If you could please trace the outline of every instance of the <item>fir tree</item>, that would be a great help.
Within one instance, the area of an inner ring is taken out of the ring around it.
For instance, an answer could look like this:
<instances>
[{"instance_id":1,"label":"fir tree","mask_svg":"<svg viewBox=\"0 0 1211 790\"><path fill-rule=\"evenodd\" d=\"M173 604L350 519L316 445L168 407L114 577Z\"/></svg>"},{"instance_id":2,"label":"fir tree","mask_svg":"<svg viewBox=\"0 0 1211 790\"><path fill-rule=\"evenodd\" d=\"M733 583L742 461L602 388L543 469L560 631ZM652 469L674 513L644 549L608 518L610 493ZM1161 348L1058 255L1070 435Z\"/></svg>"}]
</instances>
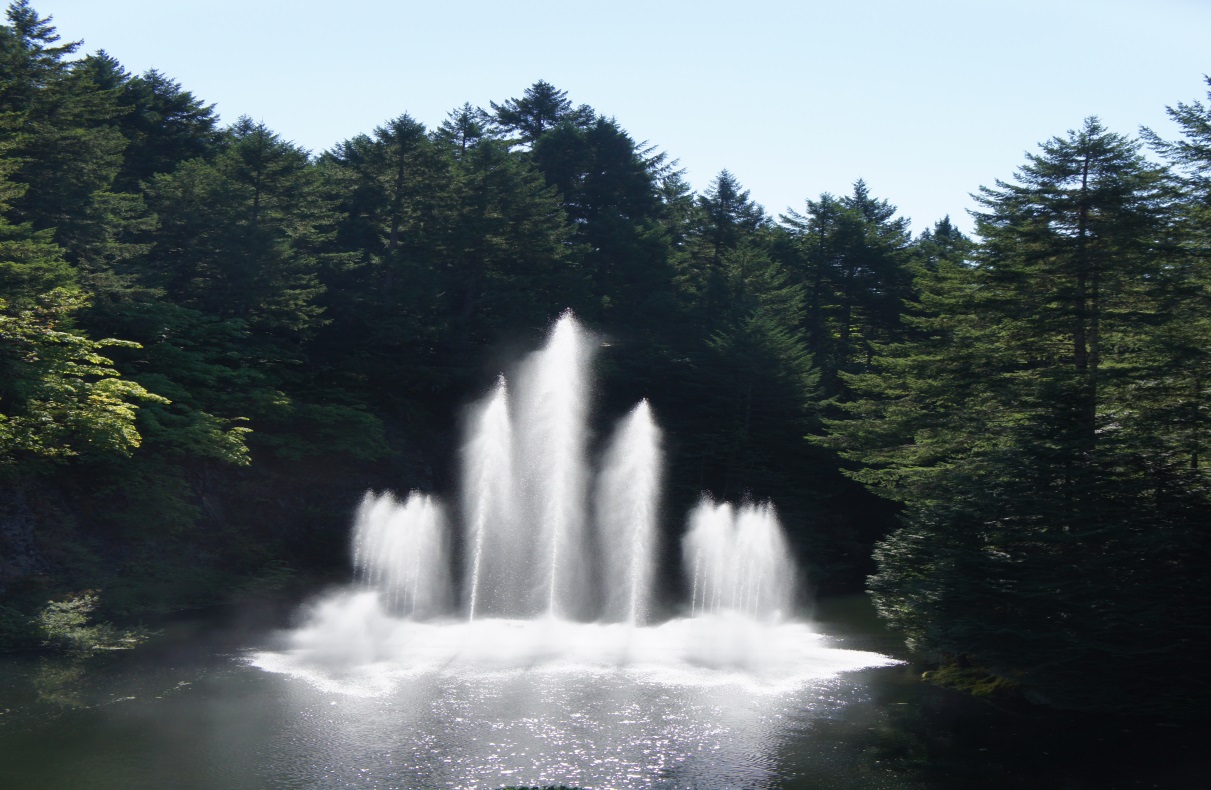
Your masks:
<instances>
[{"instance_id":1,"label":"fir tree","mask_svg":"<svg viewBox=\"0 0 1211 790\"><path fill-rule=\"evenodd\" d=\"M1181 710L1201 673L1185 655L1190 613L1207 611L1206 594L1190 575L1189 558L1206 552L1197 514L1205 507L1205 482L1192 487L1178 483L1176 458L1149 440L1140 422L1154 374L1144 350L1165 317L1158 309L1171 276L1162 174L1139 155L1138 145L1088 120L1080 130L1044 143L1011 182L981 192L980 236L973 264L941 256L921 271L910 339L881 348L871 373L846 378L860 398L846 407L852 419L833 424L834 443L865 466L856 476L906 504L904 526L880 545L871 586L882 615L905 632L914 647L937 661L985 673L1052 705L1087 709ZM1182 690L1174 694L1159 681L1179 677ZM1176 618L1159 614L1176 603Z\"/></svg>"}]
</instances>

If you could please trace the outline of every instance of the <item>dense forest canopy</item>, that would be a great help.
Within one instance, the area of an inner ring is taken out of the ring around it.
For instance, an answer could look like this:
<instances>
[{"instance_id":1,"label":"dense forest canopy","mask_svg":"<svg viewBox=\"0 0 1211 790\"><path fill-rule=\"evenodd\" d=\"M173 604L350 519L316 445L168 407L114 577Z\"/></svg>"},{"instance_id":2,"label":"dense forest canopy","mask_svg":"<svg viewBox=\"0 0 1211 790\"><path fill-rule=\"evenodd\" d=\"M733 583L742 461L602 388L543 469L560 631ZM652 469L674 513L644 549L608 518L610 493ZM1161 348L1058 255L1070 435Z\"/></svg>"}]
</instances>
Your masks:
<instances>
[{"instance_id":1,"label":"dense forest canopy","mask_svg":"<svg viewBox=\"0 0 1211 790\"><path fill-rule=\"evenodd\" d=\"M1183 137L1121 136L1092 118L1041 145L1011 179L980 189L976 239L944 218L917 237L895 207L857 179L849 195L822 194L775 218L726 170L695 194L670 156L632 138L619 122L542 81L486 109L463 104L432 130L405 113L316 155L247 117L223 127L212 107L157 70L134 76L103 51L84 56L25 0L14 1L0 36L0 639L11 648L38 643L32 614L51 597L96 588L112 617L178 609L267 592L299 575L342 574L348 514L364 487L441 489L451 486L459 412L566 307L609 341L599 359L603 420L646 396L668 434L670 458L666 552L674 552L679 516L700 493L774 500L817 591L871 589L882 615L951 678L976 677L1064 708L1178 711L1207 696L1196 647L1211 640L1207 589L1211 350L1211 109L1196 100L1170 109Z\"/></svg>"}]
</instances>

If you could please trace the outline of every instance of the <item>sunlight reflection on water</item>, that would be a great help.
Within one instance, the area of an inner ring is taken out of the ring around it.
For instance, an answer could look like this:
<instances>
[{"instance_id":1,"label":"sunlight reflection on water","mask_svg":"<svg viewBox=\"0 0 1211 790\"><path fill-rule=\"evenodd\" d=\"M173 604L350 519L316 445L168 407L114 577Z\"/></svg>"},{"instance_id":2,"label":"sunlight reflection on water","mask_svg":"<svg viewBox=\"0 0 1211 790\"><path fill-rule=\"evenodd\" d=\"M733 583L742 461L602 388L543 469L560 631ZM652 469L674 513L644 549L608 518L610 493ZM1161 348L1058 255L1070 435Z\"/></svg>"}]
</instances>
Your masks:
<instances>
[{"instance_id":1,"label":"sunlight reflection on water","mask_svg":"<svg viewBox=\"0 0 1211 790\"><path fill-rule=\"evenodd\" d=\"M288 677L284 703L299 708L291 738L317 761L293 773L295 781L316 783L316 767L325 765L325 785L347 786L357 778L370 787L472 788L561 784L595 788L766 788L776 784L779 747L788 736L788 722L842 704L829 689L843 683L839 673L897 662L879 654L836 649L804 623L765 625L728 618L677 620L647 628L541 620L422 623L377 618L365 600L353 595L341 605L366 616L364 633L343 619L344 643L332 643L321 611L310 625L289 635L283 649L250 654L249 664Z\"/></svg>"}]
</instances>

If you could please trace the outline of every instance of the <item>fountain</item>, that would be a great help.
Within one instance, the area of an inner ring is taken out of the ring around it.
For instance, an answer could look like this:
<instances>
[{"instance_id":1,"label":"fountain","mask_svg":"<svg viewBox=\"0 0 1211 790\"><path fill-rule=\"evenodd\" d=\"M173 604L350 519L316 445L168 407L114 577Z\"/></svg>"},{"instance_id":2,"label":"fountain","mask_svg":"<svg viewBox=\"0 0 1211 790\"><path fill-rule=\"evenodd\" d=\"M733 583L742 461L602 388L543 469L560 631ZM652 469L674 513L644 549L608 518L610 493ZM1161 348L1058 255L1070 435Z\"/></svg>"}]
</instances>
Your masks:
<instances>
[{"instance_id":1,"label":"fountain","mask_svg":"<svg viewBox=\"0 0 1211 790\"><path fill-rule=\"evenodd\" d=\"M897 663L883 655L838 648L794 614L797 570L772 503L702 501L691 511L681 546L688 594L678 617L658 619L655 595L661 514L662 442L651 404L641 400L615 427L596 458L590 459L590 366L596 344L569 312L557 321L544 348L532 354L468 412L458 497L450 507L431 494L412 492L401 502L391 494L367 493L355 517L353 585L314 601L301 626L281 636L280 649L255 652L248 662L264 670L304 679L321 694L381 701L411 720L424 715L443 740L433 759L416 756L409 786L481 786L485 775L500 784L558 782L632 787L643 772L668 772L688 751L761 754L777 741L774 722L801 706L804 690L851 670ZM709 763L707 786L734 786L718 777L734 768ZM630 731L641 722L652 722L642 743ZM449 768L456 779L433 779Z\"/></svg>"},{"instance_id":2,"label":"fountain","mask_svg":"<svg viewBox=\"0 0 1211 790\"><path fill-rule=\"evenodd\" d=\"M728 503L717 504L705 497L690 515L690 528L683 541L687 565L692 571L691 615L732 611L757 619L778 619L791 611L796 573L772 504L743 504L738 510Z\"/></svg>"},{"instance_id":3,"label":"fountain","mask_svg":"<svg viewBox=\"0 0 1211 790\"><path fill-rule=\"evenodd\" d=\"M588 372L594 345L569 312L554 327L548 345L521 364L515 391L502 374L490 395L472 408L463 453L462 527L465 547L463 613L469 623L485 617L624 623L634 628L647 623L652 608L662 472L661 437L649 403L643 399L614 429L595 474L587 460ZM760 621L776 621L791 614L796 572L772 504L717 504L706 498L691 513L683 551L692 581L691 616L736 613ZM395 616L417 620L456 615L443 505L433 496L413 491L402 504L390 494L367 493L355 519L354 562L360 585L381 595L383 607Z\"/></svg>"},{"instance_id":4,"label":"fountain","mask_svg":"<svg viewBox=\"0 0 1211 790\"><path fill-rule=\"evenodd\" d=\"M546 346L524 360L511 381L500 375L492 392L469 410L456 519L435 496L413 491L402 503L390 494L367 493L358 511L354 531L355 588L318 604L309 624L293 635L295 648L334 656L343 644L352 646L351 666L368 656L409 661L440 655L445 665L569 660L581 653L593 664L624 662L641 653L646 659L751 670L770 659L765 648L773 634L793 632L797 572L772 503L717 503L706 497L691 511L682 545L689 597L687 618L652 623L662 474L661 435L650 404L644 399L618 423L595 466L589 462L589 372L596 344L569 312L554 325ZM455 592L451 529L461 529L462 560L460 594ZM720 650L720 645L741 639L744 650ZM504 648L483 636L493 634L509 644ZM766 629L762 638L751 640L753 627Z\"/></svg>"},{"instance_id":5,"label":"fountain","mask_svg":"<svg viewBox=\"0 0 1211 790\"><path fill-rule=\"evenodd\" d=\"M379 496L368 491L358 510L355 529L354 552L355 573L361 584L380 591L386 608L395 613L410 617L425 617L443 613L449 605L445 520L442 507L433 497L413 492L402 505L389 492Z\"/></svg>"}]
</instances>

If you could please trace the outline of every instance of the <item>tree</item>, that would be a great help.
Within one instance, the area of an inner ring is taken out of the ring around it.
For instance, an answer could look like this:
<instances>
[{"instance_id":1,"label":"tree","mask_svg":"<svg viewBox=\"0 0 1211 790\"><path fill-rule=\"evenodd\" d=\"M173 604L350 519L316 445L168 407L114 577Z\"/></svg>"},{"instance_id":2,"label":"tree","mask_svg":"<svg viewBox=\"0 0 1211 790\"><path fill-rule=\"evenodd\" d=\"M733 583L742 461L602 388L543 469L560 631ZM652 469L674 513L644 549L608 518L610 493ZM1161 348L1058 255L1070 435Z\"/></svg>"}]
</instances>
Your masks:
<instances>
[{"instance_id":1,"label":"tree","mask_svg":"<svg viewBox=\"0 0 1211 790\"><path fill-rule=\"evenodd\" d=\"M860 398L846 407L852 419L833 424L834 443L865 466L855 476L905 503L904 525L878 547L879 572L869 582L880 611L920 651L949 666L952 676L973 673L1022 690L1036 700L1068 708L1182 711L1202 671L1187 655L1191 612L1207 612L1206 589L1190 575L1208 552L1199 514L1207 508L1205 472L1191 478L1141 430L1139 401L1151 382L1152 365L1141 352L1164 319L1158 309L1171 272L1163 173L1140 157L1137 143L1108 132L1093 118L1079 130L1046 142L1019 172L1016 181L981 190L975 265L942 257L922 271L911 339L879 349L872 373L846 378Z\"/></svg>"},{"instance_id":2,"label":"tree","mask_svg":"<svg viewBox=\"0 0 1211 790\"><path fill-rule=\"evenodd\" d=\"M134 422L139 401L169 402L134 382L120 377L111 360L99 354L101 348L125 344L116 340L93 341L79 333L61 330L58 325L82 304L61 291L47 294L36 309L14 310L0 298L0 365L5 383L0 395L0 466L31 458L59 458L91 453L128 454L142 442Z\"/></svg>"},{"instance_id":3,"label":"tree","mask_svg":"<svg viewBox=\"0 0 1211 790\"><path fill-rule=\"evenodd\" d=\"M693 356L694 368L687 385L696 403L693 428L685 432L685 454L700 464L699 485L721 497L766 496L789 489L789 479L801 473L801 462L810 449L802 437L815 428L818 377L800 329L805 300L802 287L754 244L746 244L724 255L722 279L727 292L726 309L711 317L711 334Z\"/></svg>"},{"instance_id":4,"label":"tree","mask_svg":"<svg viewBox=\"0 0 1211 790\"><path fill-rule=\"evenodd\" d=\"M169 173L184 161L200 158L211 159L219 150L221 137L213 104L206 105L178 83L153 69L141 75L123 81L117 98L118 104L124 111L118 125L127 142L122 166L115 180L114 188L120 191L139 192L141 183L158 173Z\"/></svg>"},{"instance_id":5,"label":"tree","mask_svg":"<svg viewBox=\"0 0 1211 790\"><path fill-rule=\"evenodd\" d=\"M148 262L158 270L158 283L173 301L221 318L237 318L267 329L306 333L320 322L318 267L317 255L332 218L329 207L319 196L317 181L306 152L283 140L263 125L242 117L229 131L224 151L213 161L189 160L172 172L154 176L147 186L147 201L161 222L156 245Z\"/></svg>"},{"instance_id":6,"label":"tree","mask_svg":"<svg viewBox=\"0 0 1211 790\"><path fill-rule=\"evenodd\" d=\"M373 391L393 391L403 398L410 385L397 379L397 372L431 355L437 339L448 331L449 318L442 310L438 260L455 159L454 143L431 137L420 123L405 113L376 128L372 135L358 135L321 156L319 166L326 196L337 209L336 232L327 248L337 256L322 270L326 292L322 301L333 322L321 333L317 349L342 370L349 381L366 381ZM474 156L474 147L468 137L464 156Z\"/></svg>"},{"instance_id":7,"label":"tree","mask_svg":"<svg viewBox=\"0 0 1211 790\"><path fill-rule=\"evenodd\" d=\"M69 261L75 262L83 245L95 235L99 209L120 165L125 142L115 123L122 112L117 103L118 84L124 75L116 62L102 54L77 61L67 59L79 48L79 42L62 43L49 18L40 18L25 0L11 3L6 14L9 24L0 30L0 112L21 120L8 128L12 154L20 163L13 176L14 182L35 185L12 204L15 219L32 222L36 229L52 228Z\"/></svg>"},{"instance_id":8,"label":"tree","mask_svg":"<svg viewBox=\"0 0 1211 790\"><path fill-rule=\"evenodd\" d=\"M838 373L858 373L869 366L874 344L894 341L903 330L900 322L904 301L911 297L910 238L907 219L896 216L896 208L887 201L872 197L864 181L856 181L852 195L840 198L825 193L818 201L807 201L806 215L790 210L782 218L782 225L794 240L786 262L807 286L809 295L808 330L809 345L823 371L825 390L831 397L843 394L843 383Z\"/></svg>"},{"instance_id":9,"label":"tree","mask_svg":"<svg viewBox=\"0 0 1211 790\"><path fill-rule=\"evenodd\" d=\"M473 146L483 139L491 136L490 131L491 117L480 108L466 103L461 107L448 113L447 118L439 127L435 135L437 139L453 147L458 157L464 156L468 148Z\"/></svg>"},{"instance_id":10,"label":"tree","mask_svg":"<svg viewBox=\"0 0 1211 790\"><path fill-rule=\"evenodd\" d=\"M1150 129L1144 128L1141 134L1151 147L1168 160L1175 168L1185 188L1196 198L1195 205L1202 203L1205 209L1207 200L1211 195L1211 108L1199 101L1187 103L1180 102L1174 107L1167 108L1167 114L1180 127L1185 139L1166 141ZM1211 75L1204 80L1211 86ZM1211 89L1206 96L1211 101Z\"/></svg>"},{"instance_id":11,"label":"tree","mask_svg":"<svg viewBox=\"0 0 1211 790\"><path fill-rule=\"evenodd\" d=\"M1023 353L1035 360L1034 367L1052 370L1050 396L1062 398L1074 409L1064 424L1074 430L1073 438L1086 453L1095 449L1100 414L1105 412L1104 378L1117 372L1103 369L1103 356L1129 348L1129 332L1152 320L1156 305L1147 289L1162 269L1158 246L1164 207L1161 170L1147 165L1138 152L1139 144L1106 131L1093 117L1078 131L1043 144L1041 154L1029 155L1016 184L997 183L996 189L982 188L976 200L989 211L975 215L983 244L983 269L992 287L1002 291L1006 303L1000 307L1023 332L1017 335Z\"/></svg>"},{"instance_id":12,"label":"tree","mask_svg":"<svg viewBox=\"0 0 1211 790\"><path fill-rule=\"evenodd\" d=\"M68 42L60 44L61 38L52 24L53 17L40 17L27 0L13 0L6 10L7 25L0 29L0 55L3 59L4 67L0 81L0 100L5 111L21 111L34 104L39 92L63 78L67 67L66 57L77 51L82 42Z\"/></svg>"},{"instance_id":13,"label":"tree","mask_svg":"<svg viewBox=\"0 0 1211 790\"><path fill-rule=\"evenodd\" d=\"M510 151L507 143L487 136L456 144L443 131L430 135L406 114L375 131L374 136L360 136L339 146L320 160L329 193L341 211L335 246L354 255L349 263L325 271L334 326L321 339L330 356L344 359L378 392L394 392L394 400L430 400L469 372L483 347L502 334L535 331L565 307L585 302L583 279L569 254L570 231L556 194L523 154Z\"/></svg>"},{"instance_id":14,"label":"tree","mask_svg":"<svg viewBox=\"0 0 1211 790\"><path fill-rule=\"evenodd\" d=\"M653 168L634 141L611 119L600 118L585 126L565 120L542 135L533 145L531 161L561 196L563 207L575 231L579 264L589 280L591 302L572 304L585 319L640 331L667 317L672 295L672 271L668 261L668 243L659 222L660 203Z\"/></svg>"},{"instance_id":15,"label":"tree","mask_svg":"<svg viewBox=\"0 0 1211 790\"><path fill-rule=\"evenodd\" d=\"M1147 429L1194 472L1207 464L1211 439L1211 410L1207 407L1211 378L1211 225L1211 107L1196 101L1167 109L1169 116L1179 125L1184 139L1168 141L1146 128L1142 135L1152 148L1172 165L1173 187L1178 197L1172 264L1163 273L1166 289L1158 312L1169 317L1151 339L1143 355L1153 363L1140 416Z\"/></svg>"},{"instance_id":16,"label":"tree","mask_svg":"<svg viewBox=\"0 0 1211 790\"><path fill-rule=\"evenodd\" d=\"M584 303L585 277L570 255L571 231L556 192L527 161L509 152L501 141L484 141L460 161L448 197L449 216L443 227L441 290L454 298L453 321L458 330L456 358L467 359L469 350L487 345L502 332L539 329L570 304Z\"/></svg>"},{"instance_id":17,"label":"tree","mask_svg":"<svg viewBox=\"0 0 1211 790\"><path fill-rule=\"evenodd\" d=\"M918 266L929 272L936 271L942 261L962 263L968 260L974 248L972 241L953 224L948 215L923 232L914 243L912 251Z\"/></svg>"},{"instance_id":18,"label":"tree","mask_svg":"<svg viewBox=\"0 0 1211 790\"><path fill-rule=\"evenodd\" d=\"M750 194L729 171L723 170L716 177L703 195L697 196L685 239L685 254L677 257L679 286L689 311L704 328L710 315L725 308L727 293L724 257L769 224L763 207L750 200Z\"/></svg>"},{"instance_id":19,"label":"tree","mask_svg":"<svg viewBox=\"0 0 1211 790\"><path fill-rule=\"evenodd\" d=\"M565 91L559 90L549 83L540 80L527 88L521 99L510 99L501 104L490 103L495 124L503 133L516 135L514 141L526 145L532 145L546 132L565 120L577 125L587 125L595 119L596 113L585 104L574 109Z\"/></svg>"}]
</instances>

